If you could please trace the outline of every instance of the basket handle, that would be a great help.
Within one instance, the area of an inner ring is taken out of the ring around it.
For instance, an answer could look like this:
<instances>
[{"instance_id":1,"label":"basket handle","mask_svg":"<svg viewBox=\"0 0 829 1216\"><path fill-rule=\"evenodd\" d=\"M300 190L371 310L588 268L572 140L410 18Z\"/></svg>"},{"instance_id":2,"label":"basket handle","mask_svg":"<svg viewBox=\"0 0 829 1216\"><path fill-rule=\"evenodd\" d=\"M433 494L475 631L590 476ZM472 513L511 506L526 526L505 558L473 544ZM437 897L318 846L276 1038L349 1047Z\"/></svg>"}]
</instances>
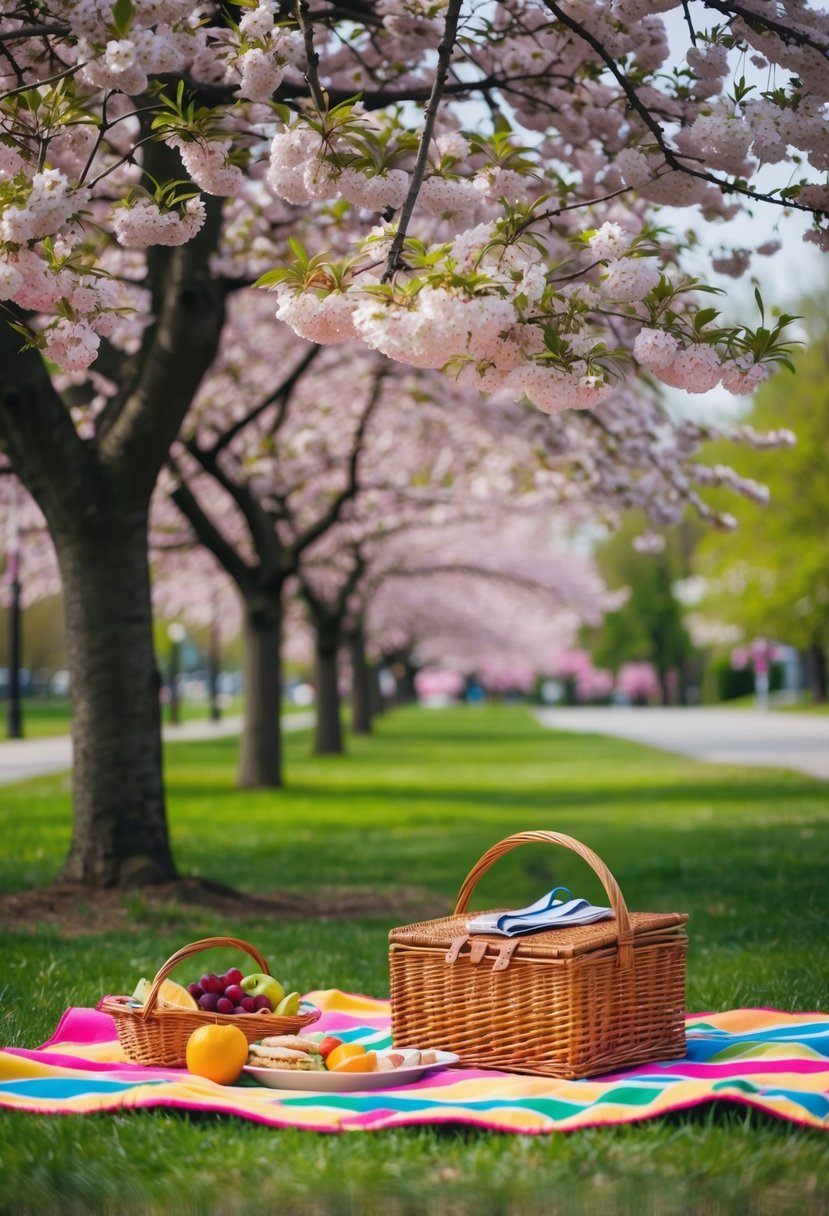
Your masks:
<instances>
[{"instance_id":1,"label":"basket handle","mask_svg":"<svg viewBox=\"0 0 829 1216\"><path fill-rule=\"evenodd\" d=\"M561 833L540 830L516 833L493 845L477 862L466 878L459 893L453 915L460 915L466 912L470 897L481 876L501 857L519 845L534 843L556 844L572 850L592 868L600 880L607 894L616 919L620 966L625 970L632 964L633 931L627 905L617 882L608 868L595 852L574 838Z\"/></svg>"},{"instance_id":2,"label":"basket handle","mask_svg":"<svg viewBox=\"0 0 829 1216\"><path fill-rule=\"evenodd\" d=\"M228 937L209 937L189 944L181 948L168 958L156 974L146 1001L138 1012L142 1018L148 1017L154 1009L159 992L164 981L176 966L194 954L211 948L224 947L238 948L248 954L257 964L263 973L270 973L266 962L258 950L244 940Z\"/></svg>"}]
</instances>

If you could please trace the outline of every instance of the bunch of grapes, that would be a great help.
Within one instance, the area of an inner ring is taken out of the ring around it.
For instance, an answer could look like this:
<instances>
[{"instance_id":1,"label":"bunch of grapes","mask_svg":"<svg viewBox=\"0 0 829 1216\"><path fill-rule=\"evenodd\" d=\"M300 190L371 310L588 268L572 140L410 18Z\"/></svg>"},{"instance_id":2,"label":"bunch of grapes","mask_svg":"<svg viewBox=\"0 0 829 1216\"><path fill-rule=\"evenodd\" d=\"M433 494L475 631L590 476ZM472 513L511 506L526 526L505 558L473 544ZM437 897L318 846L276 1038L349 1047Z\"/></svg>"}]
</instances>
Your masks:
<instances>
[{"instance_id":1,"label":"bunch of grapes","mask_svg":"<svg viewBox=\"0 0 829 1216\"><path fill-rule=\"evenodd\" d=\"M248 995L240 985L244 974L237 968L232 968L221 976L210 973L201 976L199 981L186 985L187 989L203 1011L225 1014L257 1013L261 1011L272 1012L273 1006L269 997L263 994L252 996Z\"/></svg>"}]
</instances>

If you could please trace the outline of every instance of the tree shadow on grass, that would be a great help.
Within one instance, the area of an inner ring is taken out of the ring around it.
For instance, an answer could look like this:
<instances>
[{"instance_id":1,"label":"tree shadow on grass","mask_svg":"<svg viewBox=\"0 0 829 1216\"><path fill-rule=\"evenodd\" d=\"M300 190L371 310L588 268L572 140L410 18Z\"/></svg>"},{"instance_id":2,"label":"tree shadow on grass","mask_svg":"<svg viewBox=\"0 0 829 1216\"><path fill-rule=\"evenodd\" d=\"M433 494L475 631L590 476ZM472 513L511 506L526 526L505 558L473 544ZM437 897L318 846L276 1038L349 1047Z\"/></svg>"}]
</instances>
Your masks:
<instances>
[{"instance_id":1,"label":"tree shadow on grass","mask_svg":"<svg viewBox=\"0 0 829 1216\"><path fill-rule=\"evenodd\" d=\"M676 783L639 785L632 778L629 786L619 786L617 777L612 784L602 785L599 781L593 786L557 782L535 788L499 789L466 783L462 787L404 784L346 784L336 787L292 781L286 790L252 790L249 796L261 798L271 796L276 806L281 798L301 799L335 795L347 820L347 804L363 807L375 803L388 805L427 802L434 806L449 805L560 809L567 806L635 807L680 804L686 807L692 800L704 804L750 804L753 797L762 796L763 801L776 799L787 804L800 800L816 802L822 795L821 783L806 778L774 779L759 777L741 782L701 781L692 789ZM175 796L196 797L203 793L201 787L176 784ZM248 796L246 791L227 790L236 800ZM437 824L444 821L437 812L432 818Z\"/></svg>"}]
</instances>

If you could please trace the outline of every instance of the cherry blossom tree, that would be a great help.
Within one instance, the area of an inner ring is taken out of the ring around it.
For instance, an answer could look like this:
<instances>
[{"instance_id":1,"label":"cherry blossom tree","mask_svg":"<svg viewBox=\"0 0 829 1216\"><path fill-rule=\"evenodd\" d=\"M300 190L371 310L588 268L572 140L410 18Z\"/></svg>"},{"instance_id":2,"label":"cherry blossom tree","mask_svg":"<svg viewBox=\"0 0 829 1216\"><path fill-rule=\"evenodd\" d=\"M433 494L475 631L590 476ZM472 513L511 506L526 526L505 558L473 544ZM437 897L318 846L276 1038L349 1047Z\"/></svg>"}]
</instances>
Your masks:
<instances>
[{"instance_id":1,"label":"cherry blossom tree","mask_svg":"<svg viewBox=\"0 0 829 1216\"><path fill-rule=\"evenodd\" d=\"M619 387L643 375L696 392L717 384L748 392L787 356L785 318L765 319L753 330L722 319L683 268L686 240L660 230L659 206L687 206L711 224L755 203L814 216L808 239L827 244L827 13L802 1L537 0L421 6L418 0L348 0L343 4L248 2L231 8L173 0L3 0L0 10L0 302L0 449L42 511L55 545L64 594L73 695L75 829L65 875L94 885L172 876L163 794L146 544L149 503L160 468L220 343L228 296L264 274L280 317L312 343L354 339L394 360L447 373L506 406L517 398L547 412L612 405Z\"/></svg>"},{"instance_id":2,"label":"cherry blossom tree","mask_svg":"<svg viewBox=\"0 0 829 1216\"><path fill-rule=\"evenodd\" d=\"M558 653L572 645L582 623L596 623L607 603L602 583L590 561L547 547L530 547L524 526L524 550L515 549L516 527L506 526L504 535L466 532L466 561L454 562L450 545L441 556L445 563L419 569L415 558L410 569L390 570L366 606L365 615L369 644L385 655L414 664L414 670L448 670L475 679L494 694L512 691L530 692L539 678L553 674ZM493 541L511 538L510 558L497 568L492 560Z\"/></svg>"},{"instance_id":3,"label":"cherry blossom tree","mask_svg":"<svg viewBox=\"0 0 829 1216\"><path fill-rule=\"evenodd\" d=\"M243 602L246 704L239 777L242 787L279 786L282 782L280 719L282 679L281 653L286 586L297 572L303 553L335 523L360 486L359 469L368 424L381 396L385 361L358 352L358 364L344 375L342 358L330 359L314 378L302 375L316 359L317 349L277 331L270 336L282 339L290 369L275 387L272 368L266 361L246 358L246 344L251 341L256 313L262 314L261 297L238 300L239 324L230 329L217 367L204 385L181 442L174 447L171 468L162 486L190 527L189 536L208 549L234 582ZM342 384L348 384L348 397L342 399Z\"/></svg>"},{"instance_id":4,"label":"cherry blossom tree","mask_svg":"<svg viewBox=\"0 0 829 1216\"><path fill-rule=\"evenodd\" d=\"M588 651L577 647L560 651L554 658L550 670L550 675L556 679L564 682L565 690L564 699L566 703L581 703L605 699L610 695L614 687L615 681L613 673L601 667L597 667Z\"/></svg>"},{"instance_id":5,"label":"cherry blossom tree","mask_svg":"<svg viewBox=\"0 0 829 1216\"><path fill-rule=\"evenodd\" d=\"M659 701L661 694L660 682L655 667L650 662L632 661L623 664L618 673L616 683L617 691L636 705L641 706Z\"/></svg>"}]
</instances>

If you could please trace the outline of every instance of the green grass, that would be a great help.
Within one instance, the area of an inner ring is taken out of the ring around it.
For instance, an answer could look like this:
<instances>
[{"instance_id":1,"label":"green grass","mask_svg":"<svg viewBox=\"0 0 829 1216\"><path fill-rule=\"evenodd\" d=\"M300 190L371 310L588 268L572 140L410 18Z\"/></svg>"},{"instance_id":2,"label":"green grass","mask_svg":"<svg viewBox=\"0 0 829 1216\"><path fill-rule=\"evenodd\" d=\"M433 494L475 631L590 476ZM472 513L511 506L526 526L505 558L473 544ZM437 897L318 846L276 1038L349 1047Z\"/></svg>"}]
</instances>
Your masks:
<instances>
[{"instance_id":1,"label":"green grass","mask_svg":"<svg viewBox=\"0 0 829 1216\"><path fill-rule=\"evenodd\" d=\"M585 840L609 863L633 909L679 909L691 913L687 1008L695 1011L759 1005L806 1011L829 1007L829 941L826 890L829 855L829 801L826 784L793 774L709 766L611 739L542 731L523 708L400 710L381 722L375 738L350 741L348 757L311 760L306 733L286 737L289 788L282 793L234 790L234 741L168 746L166 756L172 836L179 867L252 891L324 892L329 886L395 890L419 886L436 916L450 910L461 881L487 845L518 829L551 827ZM335 1136L268 1129L240 1121L159 1111L45 1120L6 1112L0 1116L0 1212L223 1213L252 1212L474 1216L523 1216L530 1213L815 1213L829 1211L827 1138L740 1108L699 1108L640 1125L527 1138L446 1127ZM333 986L380 995L388 994L387 935L394 918L225 921L209 909L153 908L138 894L129 896L132 928L66 939L46 925L6 934L0 986L0 1042L31 1046L46 1039L67 1004L92 1005L102 992L125 991L186 940L226 931L256 943L279 975L301 989ZM0 791L0 891L47 883L56 873L70 840L67 778L48 777ZM474 902L479 907L528 901L556 881L599 899L602 892L580 862L561 850L532 847L510 852L481 880Z\"/></svg>"},{"instance_id":2,"label":"green grass","mask_svg":"<svg viewBox=\"0 0 829 1216\"><path fill-rule=\"evenodd\" d=\"M22 709L24 738L37 738L67 734L70 730L71 712L68 698L40 696L24 698ZM205 702L183 700L180 707L180 718L182 722L209 721L209 705ZM231 697L222 709L223 718L241 714L243 709L242 697ZM5 737L5 723L6 703L0 701L0 737ZM307 712L304 707L287 704L283 708L283 713L288 714ZM169 708L164 706L162 712L164 724L170 721Z\"/></svg>"},{"instance_id":3,"label":"green grass","mask_svg":"<svg viewBox=\"0 0 829 1216\"><path fill-rule=\"evenodd\" d=\"M65 734L69 731L70 712L68 699L60 697L28 697L23 699L22 706L23 729L25 738L34 738ZM5 728L6 720L7 703L1 702L0 707L2 711L2 724Z\"/></svg>"}]
</instances>

